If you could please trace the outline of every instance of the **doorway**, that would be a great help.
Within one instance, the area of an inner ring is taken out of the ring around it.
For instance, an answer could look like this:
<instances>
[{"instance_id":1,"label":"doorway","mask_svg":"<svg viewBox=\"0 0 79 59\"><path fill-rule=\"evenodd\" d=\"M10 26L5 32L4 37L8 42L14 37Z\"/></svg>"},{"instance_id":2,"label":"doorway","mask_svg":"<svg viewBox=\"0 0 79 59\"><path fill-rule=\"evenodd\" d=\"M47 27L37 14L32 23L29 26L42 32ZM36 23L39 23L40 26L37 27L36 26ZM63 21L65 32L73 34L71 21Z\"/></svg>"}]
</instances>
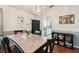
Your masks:
<instances>
[{"instance_id":1,"label":"doorway","mask_svg":"<svg viewBox=\"0 0 79 59\"><path fill-rule=\"evenodd\" d=\"M51 38L52 34L51 36L52 32L52 20L51 16L46 16L45 18L44 16L43 23L43 36L47 38Z\"/></svg>"},{"instance_id":2,"label":"doorway","mask_svg":"<svg viewBox=\"0 0 79 59\"><path fill-rule=\"evenodd\" d=\"M32 20L32 34L36 34L40 35L40 20Z\"/></svg>"}]
</instances>

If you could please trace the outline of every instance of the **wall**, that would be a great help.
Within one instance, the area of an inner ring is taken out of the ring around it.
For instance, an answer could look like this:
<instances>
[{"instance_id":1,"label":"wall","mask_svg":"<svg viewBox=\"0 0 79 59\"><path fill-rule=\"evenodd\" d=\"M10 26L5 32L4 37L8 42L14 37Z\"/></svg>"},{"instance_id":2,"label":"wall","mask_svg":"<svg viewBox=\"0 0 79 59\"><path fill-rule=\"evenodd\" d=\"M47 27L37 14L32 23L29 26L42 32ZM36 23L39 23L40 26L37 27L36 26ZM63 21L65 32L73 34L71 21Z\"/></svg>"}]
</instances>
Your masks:
<instances>
[{"instance_id":1,"label":"wall","mask_svg":"<svg viewBox=\"0 0 79 59\"><path fill-rule=\"evenodd\" d=\"M33 17L33 15L31 14L18 9L13 8L8 6L0 6L0 8L3 8L3 28L4 32L12 31L17 30L22 30L20 29L25 30L28 29L26 30L31 30L31 20ZM19 23L18 20L20 20L16 17L19 17L17 16L24 17L23 21L25 21L23 23Z\"/></svg>"},{"instance_id":2,"label":"wall","mask_svg":"<svg viewBox=\"0 0 79 59\"><path fill-rule=\"evenodd\" d=\"M1 26L3 26L2 15L2 9L0 9L0 35L2 35L2 31L3 27Z\"/></svg>"},{"instance_id":3,"label":"wall","mask_svg":"<svg viewBox=\"0 0 79 59\"><path fill-rule=\"evenodd\" d=\"M55 6L50 9L45 13L42 15L42 19L44 16L52 16L52 30L55 31L61 32L70 33L74 34L74 46L75 46L79 47L79 6L75 5L74 7L74 5L68 6L70 5L66 5L60 6L62 5L58 5L56 6ZM75 14L75 24L59 24L59 16L65 15L69 15L70 14Z\"/></svg>"}]
</instances>

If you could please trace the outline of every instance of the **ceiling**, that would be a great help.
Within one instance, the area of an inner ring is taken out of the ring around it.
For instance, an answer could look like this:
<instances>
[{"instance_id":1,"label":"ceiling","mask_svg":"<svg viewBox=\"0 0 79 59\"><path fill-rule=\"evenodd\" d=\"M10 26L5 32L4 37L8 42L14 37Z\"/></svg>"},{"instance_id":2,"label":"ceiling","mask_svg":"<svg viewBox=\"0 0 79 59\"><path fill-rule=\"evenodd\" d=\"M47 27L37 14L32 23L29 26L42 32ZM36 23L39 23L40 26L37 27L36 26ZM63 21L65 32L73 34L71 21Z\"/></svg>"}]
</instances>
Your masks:
<instances>
[{"instance_id":1,"label":"ceiling","mask_svg":"<svg viewBox=\"0 0 79 59\"><path fill-rule=\"evenodd\" d=\"M53 7L53 5L12 5L8 5L8 6L19 9L29 13L32 13L33 15L33 6L36 6L45 7L44 12L50 8L51 8L51 6ZM42 11L41 13L43 13Z\"/></svg>"}]
</instances>

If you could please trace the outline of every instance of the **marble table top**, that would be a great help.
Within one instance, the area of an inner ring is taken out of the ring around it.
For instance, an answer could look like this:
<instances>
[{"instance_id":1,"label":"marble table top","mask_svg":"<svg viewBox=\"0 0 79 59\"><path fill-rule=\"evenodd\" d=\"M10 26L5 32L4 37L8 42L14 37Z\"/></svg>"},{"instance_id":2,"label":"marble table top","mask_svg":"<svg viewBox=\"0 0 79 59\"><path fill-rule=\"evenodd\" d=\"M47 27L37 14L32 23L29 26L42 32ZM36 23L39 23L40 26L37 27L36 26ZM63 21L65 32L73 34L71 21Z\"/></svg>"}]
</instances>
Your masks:
<instances>
[{"instance_id":1,"label":"marble table top","mask_svg":"<svg viewBox=\"0 0 79 59\"><path fill-rule=\"evenodd\" d=\"M30 36L26 37L21 34L18 34L14 35L7 35L7 37L11 38L13 40L20 46L25 53L31 53L35 51L47 41L47 40L42 37L43 36L35 35L31 34Z\"/></svg>"}]
</instances>

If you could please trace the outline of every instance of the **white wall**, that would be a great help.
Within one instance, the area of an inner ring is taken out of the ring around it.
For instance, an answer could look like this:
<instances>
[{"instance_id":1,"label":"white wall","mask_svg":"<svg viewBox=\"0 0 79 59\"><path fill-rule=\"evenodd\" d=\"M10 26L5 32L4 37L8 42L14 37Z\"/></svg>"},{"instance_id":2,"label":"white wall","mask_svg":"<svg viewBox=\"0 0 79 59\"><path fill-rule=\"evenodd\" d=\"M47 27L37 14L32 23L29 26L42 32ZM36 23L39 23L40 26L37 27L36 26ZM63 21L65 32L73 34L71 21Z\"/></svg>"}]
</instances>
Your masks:
<instances>
[{"instance_id":1,"label":"white wall","mask_svg":"<svg viewBox=\"0 0 79 59\"><path fill-rule=\"evenodd\" d=\"M56 30L69 31L73 31L78 32L79 30L79 6L75 6L71 5L72 6L66 5L61 5L59 6L55 6L53 7L44 14L43 14L42 18L43 17L47 15L48 16L52 16L52 18L53 28L51 29ZM70 14L75 14L75 24L59 24L59 16L68 15Z\"/></svg>"},{"instance_id":2,"label":"white wall","mask_svg":"<svg viewBox=\"0 0 79 59\"><path fill-rule=\"evenodd\" d=\"M3 25L4 31L12 31L17 30L24 29L24 30L28 28L29 29L31 29L31 20L33 17L33 15L26 12L22 11L21 10L10 7L6 6L0 6L0 8L3 8L3 23L4 27ZM25 18L23 19L24 21L22 25L20 24L18 24L18 20L20 20L16 17L19 16L21 16ZM23 26L23 24L24 24L24 25ZM27 25L29 26L26 26Z\"/></svg>"},{"instance_id":3,"label":"white wall","mask_svg":"<svg viewBox=\"0 0 79 59\"><path fill-rule=\"evenodd\" d=\"M2 28L3 30L2 24L3 26L2 21L2 9L0 9L0 35L2 35L2 30L3 32Z\"/></svg>"},{"instance_id":4,"label":"white wall","mask_svg":"<svg viewBox=\"0 0 79 59\"><path fill-rule=\"evenodd\" d=\"M79 5L74 5L76 6L72 5L70 6L68 5L57 5L53 7L47 11L47 12L42 15L41 16L42 20L40 21L42 21L44 16L52 16L52 30L54 31L61 32L64 33L62 32L66 33L70 33L74 35L74 41L73 39L74 43L74 47L79 48ZM59 16L68 15L70 14L75 14L75 24L59 24Z\"/></svg>"}]
</instances>

